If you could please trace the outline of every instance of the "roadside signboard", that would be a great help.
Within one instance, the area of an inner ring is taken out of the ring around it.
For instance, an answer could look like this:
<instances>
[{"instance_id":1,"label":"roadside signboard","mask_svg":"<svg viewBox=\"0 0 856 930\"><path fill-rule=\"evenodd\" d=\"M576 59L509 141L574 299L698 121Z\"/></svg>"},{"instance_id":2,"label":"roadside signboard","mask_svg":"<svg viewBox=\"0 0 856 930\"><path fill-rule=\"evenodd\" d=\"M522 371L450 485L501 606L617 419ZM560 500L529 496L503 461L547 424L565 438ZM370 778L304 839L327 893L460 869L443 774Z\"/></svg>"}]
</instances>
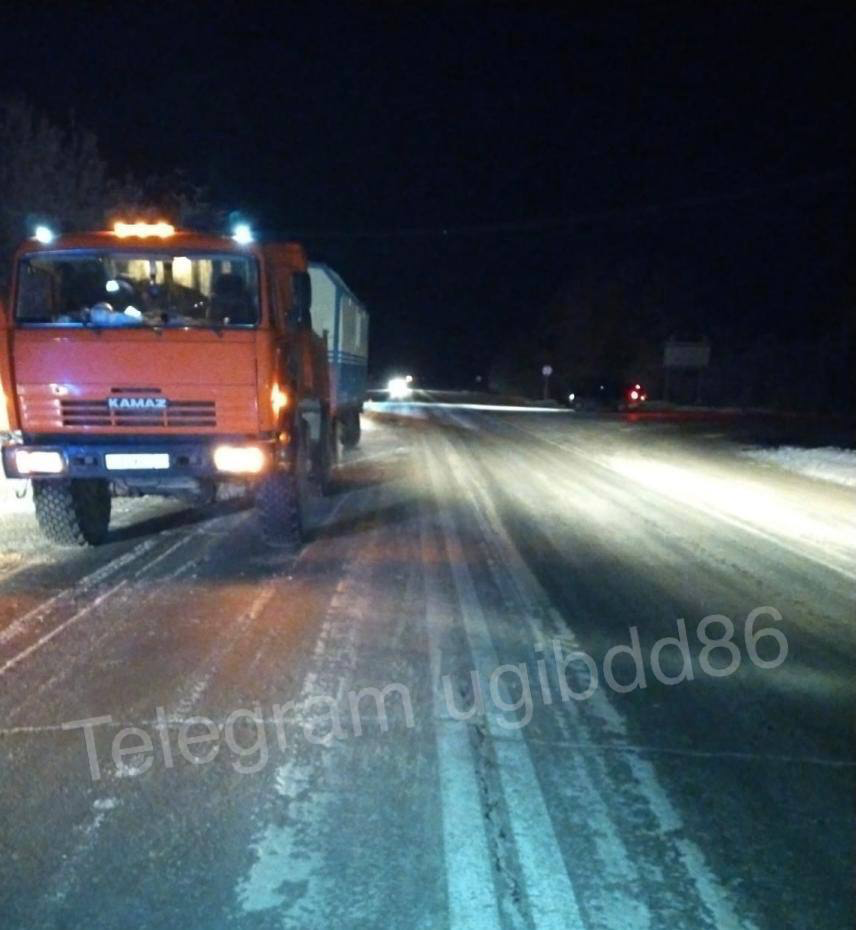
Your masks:
<instances>
[{"instance_id":1,"label":"roadside signboard","mask_svg":"<svg viewBox=\"0 0 856 930\"><path fill-rule=\"evenodd\" d=\"M709 365L710 357L710 344L706 342L693 342L669 340L664 347L664 359L663 363L666 368L698 369L705 368Z\"/></svg>"}]
</instances>

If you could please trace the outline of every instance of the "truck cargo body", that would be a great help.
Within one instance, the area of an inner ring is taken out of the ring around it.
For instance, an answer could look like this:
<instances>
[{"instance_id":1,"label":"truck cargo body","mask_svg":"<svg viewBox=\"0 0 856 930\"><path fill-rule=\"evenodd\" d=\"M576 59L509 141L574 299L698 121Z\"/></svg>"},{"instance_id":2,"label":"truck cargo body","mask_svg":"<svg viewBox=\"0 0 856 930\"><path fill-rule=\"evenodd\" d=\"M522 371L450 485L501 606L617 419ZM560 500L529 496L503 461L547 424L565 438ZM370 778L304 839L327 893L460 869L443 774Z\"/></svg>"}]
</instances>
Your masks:
<instances>
[{"instance_id":1,"label":"truck cargo body","mask_svg":"<svg viewBox=\"0 0 856 930\"><path fill-rule=\"evenodd\" d=\"M359 438L359 417L365 398L367 373L369 316L365 308L337 273L326 264L310 262L309 268L312 290L312 323L314 331L326 341L330 378L331 411L339 426L342 440L345 445L355 445Z\"/></svg>"}]
</instances>

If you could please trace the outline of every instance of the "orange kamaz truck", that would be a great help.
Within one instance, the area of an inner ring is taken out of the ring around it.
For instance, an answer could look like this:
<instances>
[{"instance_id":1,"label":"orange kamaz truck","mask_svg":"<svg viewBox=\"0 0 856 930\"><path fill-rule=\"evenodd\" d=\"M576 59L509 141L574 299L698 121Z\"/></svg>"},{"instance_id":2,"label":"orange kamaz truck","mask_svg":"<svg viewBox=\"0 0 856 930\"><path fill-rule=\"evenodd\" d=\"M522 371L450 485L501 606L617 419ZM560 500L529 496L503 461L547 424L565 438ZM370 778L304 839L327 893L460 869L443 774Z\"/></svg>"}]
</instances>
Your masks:
<instances>
[{"instance_id":1,"label":"orange kamaz truck","mask_svg":"<svg viewBox=\"0 0 856 930\"><path fill-rule=\"evenodd\" d=\"M297 243L256 243L245 225L229 237L178 230L166 223L124 222L107 231L55 236L44 226L15 255L10 298L0 310L0 352L2 457L6 477L31 479L37 519L45 535L56 544L93 545L106 539L113 496L151 494L183 496L198 502L213 499L220 484L242 483L253 495L265 533L296 546L302 535L308 497L324 490L336 452L336 411L332 409L327 345L312 326L310 278L305 250Z\"/></svg>"}]
</instances>

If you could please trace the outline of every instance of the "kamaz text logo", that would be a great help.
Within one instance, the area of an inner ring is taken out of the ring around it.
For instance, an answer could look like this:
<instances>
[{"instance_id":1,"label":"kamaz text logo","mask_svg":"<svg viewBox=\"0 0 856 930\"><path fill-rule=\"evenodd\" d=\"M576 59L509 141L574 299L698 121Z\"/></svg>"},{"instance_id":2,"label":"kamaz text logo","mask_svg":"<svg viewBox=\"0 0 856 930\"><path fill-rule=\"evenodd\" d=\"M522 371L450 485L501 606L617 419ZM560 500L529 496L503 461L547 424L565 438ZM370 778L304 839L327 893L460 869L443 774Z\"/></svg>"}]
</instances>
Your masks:
<instances>
[{"instance_id":1,"label":"kamaz text logo","mask_svg":"<svg viewBox=\"0 0 856 930\"><path fill-rule=\"evenodd\" d=\"M168 402L167 398L161 397L129 397L112 397L108 398L107 403L110 410L164 410L168 407Z\"/></svg>"}]
</instances>

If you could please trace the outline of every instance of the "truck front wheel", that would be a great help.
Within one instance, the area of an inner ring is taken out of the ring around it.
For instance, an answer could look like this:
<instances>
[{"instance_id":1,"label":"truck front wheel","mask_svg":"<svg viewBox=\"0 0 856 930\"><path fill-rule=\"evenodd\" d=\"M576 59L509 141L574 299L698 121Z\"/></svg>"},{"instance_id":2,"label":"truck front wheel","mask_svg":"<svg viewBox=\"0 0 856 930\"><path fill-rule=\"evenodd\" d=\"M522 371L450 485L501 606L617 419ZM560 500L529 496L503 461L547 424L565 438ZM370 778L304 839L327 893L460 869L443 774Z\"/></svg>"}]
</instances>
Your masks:
<instances>
[{"instance_id":1,"label":"truck front wheel","mask_svg":"<svg viewBox=\"0 0 856 930\"><path fill-rule=\"evenodd\" d=\"M42 533L53 543L64 546L98 545L104 541L107 535L111 511L111 496L108 482L101 479L72 479L68 480L33 480L33 494L36 517Z\"/></svg>"},{"instance_id":2,"label":"truck front wheel","mask_svg":"<svg viewBox=\"0 0 856 930\"><path fill-rule=\"evenodd\" d=\"M304 429L295 451L291 471L273 471L262 479L255 491L255 503L264 536L271 541L295 550L299 548L303 540L306 523L305 513L310 491L310 480L311 464L306 433Z\"/></svg>"}]
</instances>

